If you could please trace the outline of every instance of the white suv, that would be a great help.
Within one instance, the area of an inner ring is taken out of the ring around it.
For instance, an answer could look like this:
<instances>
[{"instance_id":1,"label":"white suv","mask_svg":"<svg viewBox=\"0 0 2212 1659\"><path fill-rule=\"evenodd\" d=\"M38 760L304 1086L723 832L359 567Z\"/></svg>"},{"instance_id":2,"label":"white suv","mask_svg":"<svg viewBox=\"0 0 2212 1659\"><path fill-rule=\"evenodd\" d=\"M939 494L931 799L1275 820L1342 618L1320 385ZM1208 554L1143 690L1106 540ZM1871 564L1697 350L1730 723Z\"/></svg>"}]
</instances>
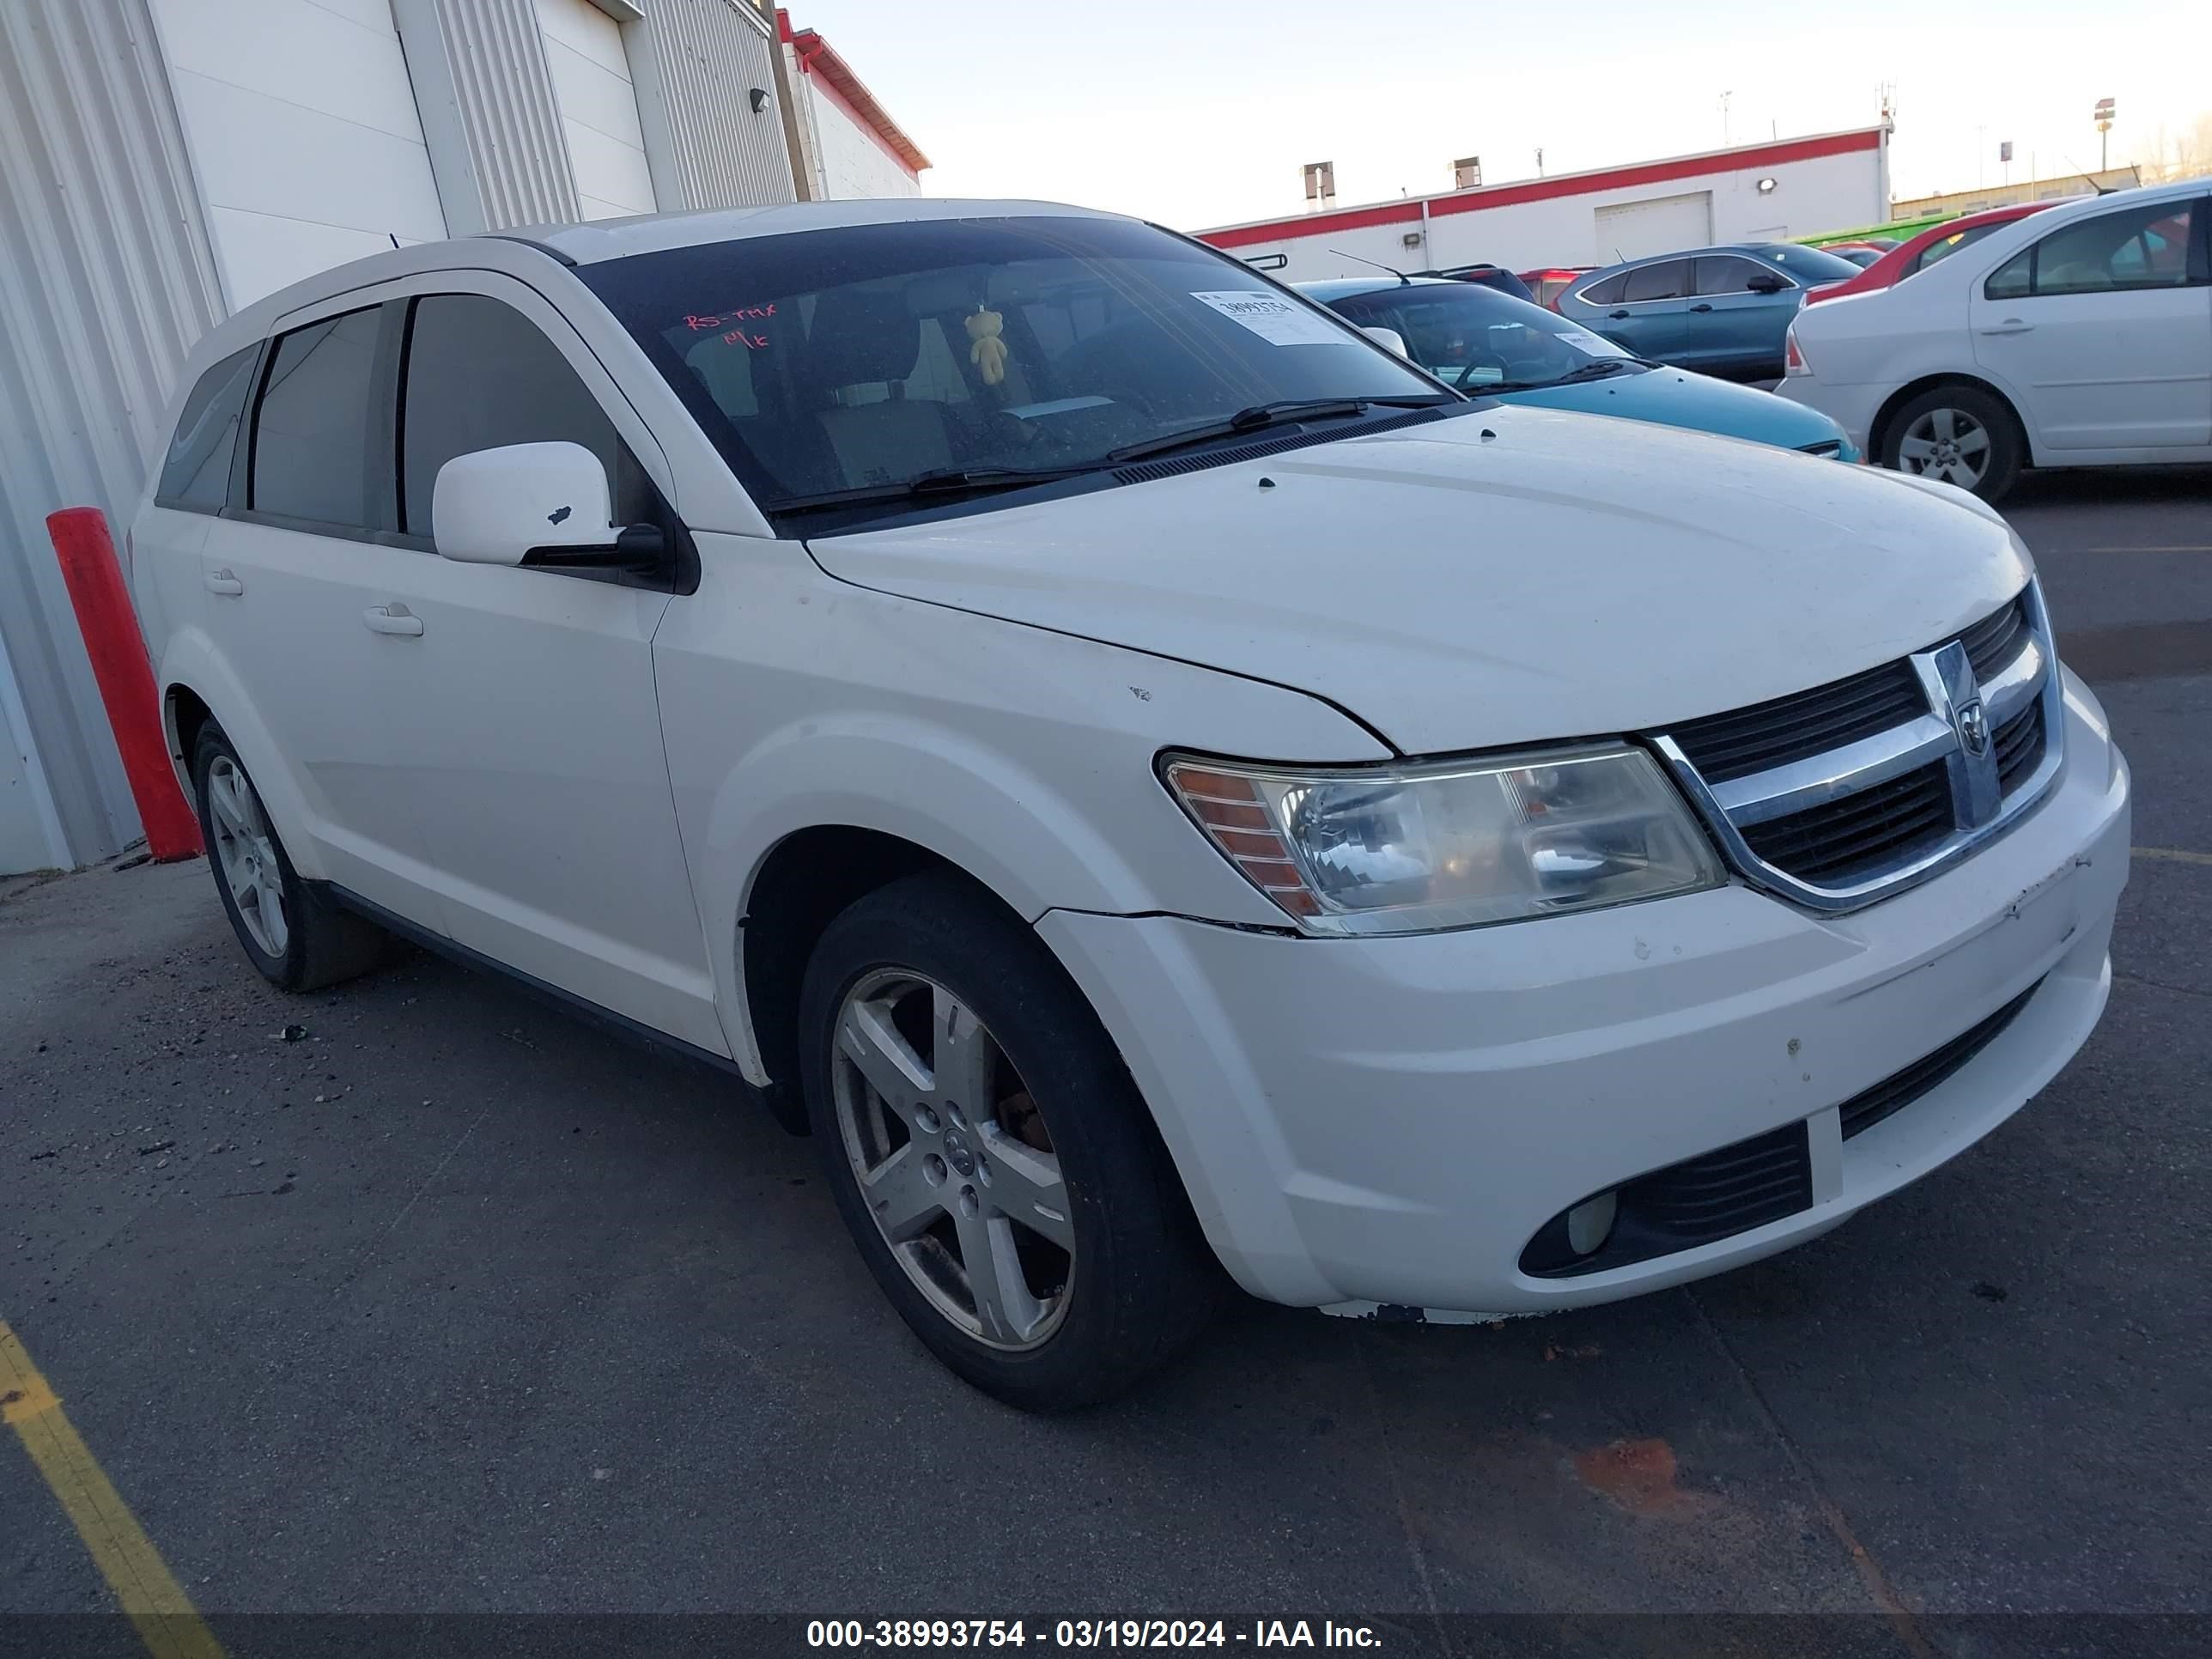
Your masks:
<instances>
[{"instance_id":1,"label":"white suv","mask_svg":"<svg viewBox=\"0 0 2212 1659\"><path fill-rule=\"evenodd\" d=\"M1971 1146L2039 1090L2088 1035L2107 996L2107 936L2128 866L2128 775L2094 697L2060 666L2027 551L1996 515L1948 488L1664 428L1463 399L1234 259L1145 223L1054 206L920 201L818 204L514 233L386 252L295 285L224 324L196 354L166 463L134 522L135 586L179 765L198 801L223 902L254 964L295 990L368 968L393 933L496 968L740 1075L820 1146L843 1217L887 1295L946 1363L1006 1399L1050 1408L1125 1388L1202 1324L1221 1284L1345 1315L1457 1319L1541 1312L1680 1283L1807 1239Z\"/></svg>"}]
</instances>

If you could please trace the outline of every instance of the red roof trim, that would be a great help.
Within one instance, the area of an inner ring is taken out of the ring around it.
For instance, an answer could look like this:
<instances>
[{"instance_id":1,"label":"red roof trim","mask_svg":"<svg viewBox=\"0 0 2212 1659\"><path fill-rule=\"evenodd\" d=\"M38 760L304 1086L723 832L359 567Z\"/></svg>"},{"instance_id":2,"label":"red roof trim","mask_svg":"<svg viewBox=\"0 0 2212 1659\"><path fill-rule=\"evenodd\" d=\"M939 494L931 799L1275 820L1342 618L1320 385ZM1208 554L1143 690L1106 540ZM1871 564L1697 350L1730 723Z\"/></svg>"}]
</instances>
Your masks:
<instances>
[{"instance_id":1,"label":"red roof trim","mask_svg":"<svg viewBox=\"0 0 2212 1659\"><path fill-rule=\"evenodd\" d=\"M1434 217L1663 182L1741 172L1759 167L1880 149L1884 129L1874 129L1753 146L1692 156L1449 193L1426 198L1430 216ZM1419 222L1423 198L1410 198L1372 206L1294 216L1198 233L1198 239L1218 247L1231 248L1392 223Z\"/></svg>"},{"instance_id":2,"label":"red roof trim","mask_svg":"<svg viewBox=\"0 0 2212 1659\"><path fill-rule=\"evenodd\" d=\"M824 95L912 177L932 166L928 158L891 118L846 61L816 30L793 30L787 11L778 9L779 36L793 48L802 77L811 78Z\"/></svg>"}]
</instances>

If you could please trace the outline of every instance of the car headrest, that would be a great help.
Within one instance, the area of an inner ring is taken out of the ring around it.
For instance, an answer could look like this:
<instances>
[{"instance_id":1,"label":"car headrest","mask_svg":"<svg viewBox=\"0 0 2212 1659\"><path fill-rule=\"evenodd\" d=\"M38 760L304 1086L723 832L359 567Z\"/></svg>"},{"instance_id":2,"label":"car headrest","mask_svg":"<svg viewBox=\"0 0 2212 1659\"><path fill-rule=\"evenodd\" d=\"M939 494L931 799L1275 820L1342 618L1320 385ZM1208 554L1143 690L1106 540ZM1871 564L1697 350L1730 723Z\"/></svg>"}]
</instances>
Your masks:
<instances>
[{"instance_id":1,"label":"car headrest","mask_svg":"<svg viewBox=\"0 0 2212 1659\"><path fill-rule=\"evenodd\" d=\"M823 386L837 387L907 380L914 372L921 353L921 321L908 308L903 292L846 288L824 290L815 304L807 343L809 377Z\"/></svg>"}]
</instances>

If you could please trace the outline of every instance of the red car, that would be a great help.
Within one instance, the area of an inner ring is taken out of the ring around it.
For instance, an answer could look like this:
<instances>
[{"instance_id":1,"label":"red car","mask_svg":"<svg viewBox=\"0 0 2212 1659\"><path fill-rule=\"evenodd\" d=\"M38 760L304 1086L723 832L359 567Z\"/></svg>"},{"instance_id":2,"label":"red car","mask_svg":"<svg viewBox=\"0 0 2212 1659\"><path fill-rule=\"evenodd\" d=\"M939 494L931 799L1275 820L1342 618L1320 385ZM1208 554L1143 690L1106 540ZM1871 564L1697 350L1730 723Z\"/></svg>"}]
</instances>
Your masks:
<instances>
[{"instance_id":1,"label":"red car","mask_svg":"<svg viewBox=\"0 0 2212 1659\"><path fill-rule=\"evenodd\" d=\"M1954 219L1923 230L1886 253L1855 277L1832 286L1811 289L1803 301L1808 306L1845 295L1887 288L1986 234L1992 228L2024 217L2054 204L2048 202L2032 202L1998 207Z\"/></svg>"},{"instance_id":2,"label":"red car","mask_svg":"<svg viewBox=\"0 0 2212 1659\"><path fill-rule=\"evenodd\" d=\"M1553 301L1577 278L1595 267L1584 266L1573 268L1559 267L1540 268L1518 273L1521 281L1528 286L1535 302L1548 308L1556 309Z\"/></svg>"}]
</instances>

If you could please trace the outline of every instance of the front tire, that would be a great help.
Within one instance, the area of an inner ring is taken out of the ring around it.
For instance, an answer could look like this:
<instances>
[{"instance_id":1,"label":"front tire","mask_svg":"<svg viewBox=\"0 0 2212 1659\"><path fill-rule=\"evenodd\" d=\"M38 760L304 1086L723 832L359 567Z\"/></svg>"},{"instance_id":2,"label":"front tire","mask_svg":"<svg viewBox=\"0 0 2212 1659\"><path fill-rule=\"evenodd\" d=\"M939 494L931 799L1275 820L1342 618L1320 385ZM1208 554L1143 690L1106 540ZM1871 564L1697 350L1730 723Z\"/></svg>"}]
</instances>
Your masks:
<instances>
[{"instance_id":1,"label":"front tire","mask_svg":"<svg viewBox=\"0 0 2212 1659\"><path fill-rule=\"evenodd\" d=\"M259 972L280 989L304 993L352 977L379 965L391 941L386 933L306 889L270 822L263 803L234 747L217 725L204 725L195 745L193 775L202 836L223 906L243 950Z\"/></svg>"},{"instance_id":2,"label":"front tire","mask_svg":"<svg viewBox=\"0 0 2212 1659\"><path fill-rule=\"evenodd\" d=\"M1881 460L1890 469L1934 477L1970 490L1985 501L1995 502L2011 491L2027 459L2025 438L2014 412L2001 398L1971 385L1935 386L1909 402L1890 422L1885 435Z\"/></svg>"},{"instance_id":3,"label":"front tire","mask_svg":"<svg viewBox=\"0 0 2212 1659\"><path fill-rule=\"evenodd\" d=\"M1096 1403L1121 1393L1184 1348L1217 1304L1224 1280L1134 1085L1095 1014L1034 933L957 878L930 873L902 880L859 899L825 930L805 972L799 1012L803 1079L813 1133L845 1223L881 1287L916 1334L950 1368L982 1390L1025 1410L1056 1411Z\"/></svg>"}]
</instances>

